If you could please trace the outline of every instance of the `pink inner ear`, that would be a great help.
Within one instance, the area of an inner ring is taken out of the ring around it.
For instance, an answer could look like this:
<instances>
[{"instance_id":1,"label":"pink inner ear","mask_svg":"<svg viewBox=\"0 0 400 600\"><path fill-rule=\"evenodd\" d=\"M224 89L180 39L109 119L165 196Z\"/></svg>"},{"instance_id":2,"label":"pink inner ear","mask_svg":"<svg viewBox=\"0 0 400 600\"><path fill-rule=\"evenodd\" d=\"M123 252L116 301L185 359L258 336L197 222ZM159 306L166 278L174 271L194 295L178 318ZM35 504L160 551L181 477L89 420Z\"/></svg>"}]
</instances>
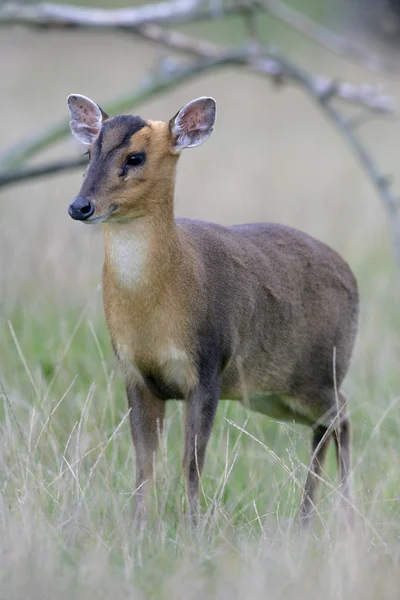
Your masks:
<instances>
[{"instance_id":1,"label":"pink inner ear","mask_svg":"<svg viewBox=\"0 0 400 600\"><path fill-rule=\"evenodd\" d=\"M80 124L78 127L79 130L83 130L89 134L96 136L99 132L99 128L96 126L95 126L88 124Z\"/></svg>"},{"instance_id":2,"label":"pink inner ear","mask_svg":"<svg viewBox=\"0 0 400 600\"><path fill-rule=\"evenodd\" d=\"M94 128L98 131L102 118L100 109L94 103L85 101L86 100L82 98L77 97L70 101L69 107L70 107L71 118L79 123L84 124L92 128Z\"/></svg>"},{"instance_id":3,"label":"pink inner ear","mask_svg":"<svg viewBox=\"0 0 400 600\"><path fill-rule=\"evenodd\" d=\"M76 118L80 121L86 123L90 127L98 127L99 121L99 115L94 112L93 109L89 109L88 107L80 105L78 108Z\"/></svg>"},{"instance_id":4,"label":"pink inner ear","mask_svg":"<svg viewBox=\"0 0 400 600\"><path fill-rule=\"evenodd\" d=\"M193 131L201 128L204 123L205 119L206 107L204 104L197 104L199 105L190 106L186 109L180 117L179 121L179 125L186 131Z\"/></svg>"}]
</instances>

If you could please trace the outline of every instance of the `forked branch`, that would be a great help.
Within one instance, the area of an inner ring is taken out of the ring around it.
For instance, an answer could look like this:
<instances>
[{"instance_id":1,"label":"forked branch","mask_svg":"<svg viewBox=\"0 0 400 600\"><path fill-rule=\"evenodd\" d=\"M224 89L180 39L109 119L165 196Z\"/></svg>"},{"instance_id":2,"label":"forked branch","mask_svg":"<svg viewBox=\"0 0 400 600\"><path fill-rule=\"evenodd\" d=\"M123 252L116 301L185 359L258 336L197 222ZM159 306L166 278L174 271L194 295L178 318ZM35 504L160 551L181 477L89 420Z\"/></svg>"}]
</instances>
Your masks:
<instances>
[{"instance_id":1,"label":"forked branch","mask_svg":"<svg viewBox=\"0 0 400 600\"><path fill-rule=\"evenodd\" d=\"M12 170L4 172L0 172L0 187L3 187L28 180L40 178L44 176L53 175L65 171L74 170L82 166L86 165L88 161L87 155L78 157L66 159L47 163L43 165L28 167L22 169Z\"/></svg>"},{"instance_id":2,"label":"forked branch","mask_svg":"<svg viewBox=\"0 0 400 600\"><path fill-rule=\"evenodd\" d=\"M323 26L281 0L259 0L255 3L270 15L292 28L331 52L348 60L352 60L373 71L390 72L399 72L399 66L389 60L385 60L379 56L370 52L353 41L343 37Z\"/></svg>"},{"instance_id":3,"label":"forked branch","mask_svg":"<svg viewBox=\"0 0 400 600\"><path fill-rule=\"evenodd\" d=\"M201 0L173 0L140 6L133 8L110 9L96 8L89 8L77 6L47 3L30 4L9 2L0 6L0 23L4 25L25 25L41 27L79 27L84 28L131 29L147 23L179 22L192 19L194 13L201 3Z\"/></svg>"},{"instance_id":4,"label":"forked branch","mask_svg":"<svg viewBox=\"0 0 400 600\"><path fill-rule=\"evenodd\" d=\"M131 8L109 9L84 7L47 3L40 3L31 5L20 2L6 2L0 6L0 26L15 25L33 26L42 28L51 27L129 30L135 30L146 24L176 24L216 18L214 12L203 0L172 0ZM245 14L250 20L255 21L254 13L258 10L265 12L333 53L352 60L373 71L399 72L399 67L394 62L385 60L356 43L343 37L323 26L281 0L236 0L228 6L221 4L221 17L230 14Z\"/></svg>"},{"instance_id":5,"label":"forked branch","mask_svg":"<svg viewBox=\"0 0 400 600\"><path fill-rule=\"evenodd\" d=\"M389 178L382 175L354 129L355 122L345 118L333 101L337 100L360 107L365 111L379 115L392 115L395 110L395 101L378 86L353 84L311 74L276 50L272 51L259 43L256 20L254 11L263 10L331 51L361 62L366 67L381 70L393 70L393 65L379 61L375 56L317 24L280 0L237 1L227 8L222 4L224 14L241 14L246 21L249 34L248 42L245 48L225 48L203 39L196 39L181 32L164 29L162 25L214 18L214 12L208 3L205 8L200 0L174 0L132 8L112 10L49 4L25 5L10 3L0 5L0 26L15 24L44 28L70 27L123 30L176 52L188 54L195 58L190 61L169 60L156 72L149 75L138 89L103 105L109 114L124 112L203 73L223 66L236 65L267 77L275 84L291 83L300 86L325 113L347 142L378 192L388 214L394 240L397 264L400 277L400 212L399 203L392 190ZM8 149L0 158L0 187L25 180L79 167L85 163L86 158L76 157L37 167L24 168L24 163L45 148L64 138L69 132L68 121L64 120L54 126Z\"/></svg>"},{"instance_id":6,"label":"forked branch","mask_svg":"<svg viewBox=\"0 0 400 600\"><path fill-rule=\"evenodd\" d=\"M168 67L162 68L146 77L142 83L135 91L122 95L114 101L104 103L104 108L108 114L114 114L130 110L140 104L185 82L194 77L211 70L230 64L246 64L250 51L246 48L222 53L213 57L201 57L197 60L189 63L173 61L168 61ZM18 169L27 160L31 158L39 152L66 137L70 133L69 120L65 119L52 127L34 136L28 138L8 149L0 158L0 174L10 169ZM15 171L16 176L20 171L19 171ZM0 187L2 181L0 177Z\"/></svg>"},{"instance_id":7,"label":"forked branch","mask_svg":"<svg viewBox=\"0 0 400 600\"><path fill-rule=\"evenodd\" d=\"M176 64L174 67L146 77L144 83L133 93L129 93L110 103L104 103L105 109L111 114L131 109L141 103L199 74L223 65L235 64L247 67L254 71L271 77L272 81L281 83L291 81L303 87L305 78L303 69L292 62L290 63L275 51L271 53L264 49L262 54L254 54L252 48L234 49L230 50L204 40L196 40L178 32L161 30L158 26L152 25L144 28L140 35L157 42L172 50L188 53L197 56L198 60L191 63ZM365 85L358 86L345 82L335 81L324 77L307 74L307 81L317 99L335 97L352 104L360 105L373 112L391 115L395 109L394 100L377 87ZM64 120L56 125L15 145L0 156L0 171L8 169L16 169L34 155L68 135L69 131L68 121Z\"/></svg>"}]
</instances>

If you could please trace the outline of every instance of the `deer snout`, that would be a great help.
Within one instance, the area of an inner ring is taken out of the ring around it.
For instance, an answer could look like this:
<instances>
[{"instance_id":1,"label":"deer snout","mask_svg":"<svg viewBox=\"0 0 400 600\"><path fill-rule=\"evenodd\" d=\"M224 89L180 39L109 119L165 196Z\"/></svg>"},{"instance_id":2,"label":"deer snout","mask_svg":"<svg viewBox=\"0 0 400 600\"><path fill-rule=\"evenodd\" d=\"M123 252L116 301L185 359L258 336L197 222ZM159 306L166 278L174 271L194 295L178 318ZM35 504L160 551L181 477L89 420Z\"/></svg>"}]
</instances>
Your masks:
<instances>
[{"instance_id":1,"label":"deer snout","mask_svg":"<svg viewBox=\"0 0 400 600\"><path fill-rule=\"evenodd\" d=\"M94 212L95 208L93 204L83 196L77 196L70 205L68 211L70 216L75 220L83 221L88 219Z\"/></svg>"}]
</instances>

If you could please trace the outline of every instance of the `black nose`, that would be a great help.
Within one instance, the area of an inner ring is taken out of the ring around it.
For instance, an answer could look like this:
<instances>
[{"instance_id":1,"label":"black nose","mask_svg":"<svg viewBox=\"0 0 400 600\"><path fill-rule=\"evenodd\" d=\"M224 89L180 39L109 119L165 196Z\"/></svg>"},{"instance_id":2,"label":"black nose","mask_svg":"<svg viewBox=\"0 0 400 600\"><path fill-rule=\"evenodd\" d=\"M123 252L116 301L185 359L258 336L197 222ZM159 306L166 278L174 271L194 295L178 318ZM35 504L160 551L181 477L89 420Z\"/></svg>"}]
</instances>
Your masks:
<instances>
[{"instance_id":1,"label":"black nose","mask_svg":"<svg viewBox=\"0 0 400 600\"><path fill-rule=\"evenodd\" d=\"M92 203L83 196L77 196L70 205L68 210L69 214L74 220L78 220L83 221L87 219L94 213L95 209Z\"/></svg>"}]
</instances>

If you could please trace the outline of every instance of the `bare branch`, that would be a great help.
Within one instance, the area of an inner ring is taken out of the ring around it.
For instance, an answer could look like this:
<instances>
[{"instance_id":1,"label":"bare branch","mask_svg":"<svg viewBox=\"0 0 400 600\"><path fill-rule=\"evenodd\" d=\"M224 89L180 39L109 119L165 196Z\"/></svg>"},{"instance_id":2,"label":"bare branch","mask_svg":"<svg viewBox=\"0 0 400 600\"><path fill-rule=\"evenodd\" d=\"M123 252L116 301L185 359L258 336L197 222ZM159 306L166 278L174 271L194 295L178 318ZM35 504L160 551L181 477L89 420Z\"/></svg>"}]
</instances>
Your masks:
<instances>
[{"instance_id":1,"label":"bare branch","mask_svg":"<svg viewBox=\"0 0 400 600\"><path fill-rule=\"evenodd\" d=\"M399 73L399 66L393 61L384 60L376 54L370 52L354 42L339 35L327 28L314 21L303 13L288 5L281 0L257 0L256 4L272 16L303 35L314 41L331 52L341 56L348 60L353 60L361 64L368 69L373 71L384 72Z\"/></svg>"},{"instance_id":2,"label":"bare branch","mask_svg":"<svg viewBox=\"0 0 400 600\"><path fill-rule=\"evenodd\" d=\"M216 69L224 65L235 64L246 64L249 56L249 49L246 48L227 52L215 57L202 57L195 62L174 64L166 70L159 71L146 77L138 89L122 96L110 103L104 103L104 108L108 114L119 113L131 109L141 103L183 83L192 78L204 72ZM26 139L6 151L0 158L0 172L10 169L18 169L24 161L31 158L42 150L69 135L69 121L65 119L54 126L36 135Z\"/></svg>"},{"instance_id":3,"label":"bare branch","mask_svg":"<svg viewBox=\"0 0 400 600\"><path fill-rule=\"evenodd\" d=\"M256 9L255 11L254 6L250 6L242 9L242 13L248 33L249 47L255 52L259 51L262 45L259 36L259 31L258 27Z\"/></svg>"},{"instance_id":4,"label":"bare branch","mask_svg":"<svg viewBox=\"0 0 400 600\"><path fill-rule=\"evenodd\" d=\"M319 97L335 96L341 100L353 104L363 106L373 112L382 113L393 113L396 109L395 99L384 93L382 87L378 85L363 84L359 85L334 80L321 76L313 76L313 83L315 92ZM200 40L176 31L166 30L157 25L146 25L134 32L143 38L155 42L175 51L188 53L193 55L209 57L216 56L227 49L208 41ZM296 80L296 71L299 67L292 66L290 70L284 68L280 55L276 52L269 52L264 49L264 57L260 59L257 55L249 59L249 65L253 70L262 72L278 78Z\"/></svg>"},{"instance_id":5,"label":"bare branch","mask_svg":"<svg viewBox=\"0 0 400 600\"><path fill-rule=\"evenodd\" d=\"M30 5L10 2L0 6L0 20L2 24L14 25L19 24L44 27L53 26L96 28L131 28L152 22L162 23L167 22L176 22L187 17L192 18L193 13L201 3L201 0L173 0L131 8L115 9L87 8L77 6L47 3L36 4Z\"/></svg>"},{"instance_id":6,"label":"bare branch","mask_svg":"<svg viewBox=\"0 0 400 600\"><path fill-rule=\"evenodd\" d=\"M4 173L0 172L0 188L17 183L41 177L58 173L64 171L73 170L88 163L88 156L81 156L79 157L73 158L52 162L44 165L29 167L22 169L8 171Z\"/></svg>"},{"instance_id":7,"label":"bare branch","mask_svg":"<svg viewBox=\"0 0 400 600\"><path fill-rule=\"evenodd\" d=\"M31 5L11 2L0 5L0 25L21 25L41 27L73 27L103 29L117 29L132 30L146 24L180 23L225 16L229 14L238 14L246 10L253 29L255 25L254 11L260 9L332 52L348 59L354 60L371 70L398 73L400 68L392 61L385 60L353 42L320 25L299 11L289 6L281 0L237 0L233 5L225 6L221 3L217 12L212 8L201 9L202 0L173 0L131 8L115 9L87 8L76 6L45 3Z\"/></svg>"},{"instance_id":8,"label":"bare branch","mask_svg":"<svg viewBox=\"0 0 400 600\"><path fill-rule=\"evenodd\" d=\"M376 114L389 114L395 111L394 100L382 92L380 86L357 85L312 75L276 51L272 52L260 47L230 50L203 40L196 40L181 33L163 30L157 23L167 23L193 20L211 16L213 11L199 11L200 0L176 0L131 9L109 10L80 8L72 6L45 4L31 6L8 4L0 7L0 24L13 23L50 27L65 26L124 29L175 51L190 53L198 58L192 63L170 63L146 79L140 88L134 92L121 97L104 108L110 113L124 111L201 73L225 65L234 64L244 66L259 74L266 75L276 82L290 82L299 85L321 108L343 136L356 156L381 197L389 217L395 246L397 265L400 273L400 206L392 191L390 178L383 176L351 125L333 105L332 100L337 99L362 107ZM263 6L271 15L336 53L355 58L370 68L381 69L383 65L372 55L317 24L279 0L263 0L256 3ZM64 121L30 139L24 141L6 152L0 159L0 170L15 168L41 150L67 135L69 131L68 122ZM0 186L84 165L84 159L80 157L46 165L0 174ZM251 37L255 37L254 2L239 2L223 12L247 12Z\"/></svg>"},{"instance_id":9,"label":"bare branch","mask_svg":"<svg viewBox=\"0 0 400 600\"><path fill-rule=\"evenodd\" d=\"M388 96L381 94L379 90L370 86L353 86L347 83L337 83L323 77L314 77L302 71L300 67L289 62L275 52L271 55L262 58L254 57L249 49L222 52L219 47L209 42L198 41L176 32L167 32L156 26L146 26L142 34L175 50L186 51L201 57L198 62L186 64L180 64L167 72L161 72L146 78L142 85L134 92L122 96L112 103L104 105L105 110L111 114L127 110L205 71L227 64L240 64L249 66L253 71L271 76L274 80L295 82L304 87L304 76L313 90L313 96L319 100L326 99L326 90L333 88L337 97L348 102L364 106L377 113L391 113L395 110L394 101ZM63 138L69 134L68 120L64 120L56 125L8 149L0 158L0 170L18 167L40 151Z\"/></svg>"},{"instance_id":10,"label":"bare branch","mask_svg":"<svg viewBox=\"0 0 400 600\"><path fill-rule=\"evenodd\" d=\"M346 121L337 109L329 103L323 107L326 113L342 134L346 140L367 174L369 178L377 190L380 197L383 202L389 218L389 224L391 228L396 261L399 276L400 278L400 203L393 193L391 185L393 177L384 175L380 172L373 159L354 130L349 127Z\"/></svg>"},{"instance_id":11,"label":"bare branch","mask_svg":"<svg viewBox=\"0 0 400 600\"><path fill-rule=\"evenodd\" d=\"M7 2L0 5L0 26L22 25L44 29L55 28L107 29L119 31L133 31L145 24L181 24L220 18L241 13L243 9L253 5L253 10L260 10L254 0L237 0L235 4L224 6L221 2L221 10L216 10L213 5L207 8L202 8L203 0L172 0L132 8L116 9L85 8L73 5L61 5L50 3L43 3L28 5L22 2Z\"/></svg>"},{"instance_id":12,"label":"bare branch","mask_svg":"<svg viewBox=\"0 0 400 600\"><path fill-rule=\"evenodd\" d=\"M142 6L132 9L123 9L113 10L49 4L25 5L10 3L0 6L0 25L15 23L52 28L63 26L106 28L123 28L138 34L142 37L175 50L208 57L219 55L228 50L203 40L196 40L177 32L166 31L154 23L175 22L185 20L195 20L199 15L210 19L213 11L197 12L202 0L175 0ZM252 35L252 50L260 48L256 38L256 20L254 11L256 6L262 7L270 14L323 45L328 45L330 49L347 56L356 54L359 59L364 58L364 64L377 66L379 59L326 29L317 24L301 13L283 3L281 0L260 0L254 1L238 0L233 7L229 7L229 11L245 14L247 23ZM360 86L344 82L336 82L324 77L316 77L314 81L315 87L321 97L327 94L334 95L345 101L362 105L376 112L394 112L395 106L391 98L384 94L380 87L364 84ZM278 78L282 76L280 65L271 66L274 75ZM223 8L225 15L228 10Z\"/></svg>"},{"instance_id":13,"label":"bare branch","mask_svg":"<svg viewBox=\"0 0 400 600\"><path fill-rule=\"evenodd\" d=\"M351 104L362 106L375 113L390 114L394 113L396 109L396 103L394 98L382 92L382 87L364 84L358 85L334 80L321 76L313 76L307 73L307 78L313 90L314 97L325 101L334 97ZM298 83L303 86L304 84L303 75L305 72L302 68L289 61L276 51L265 58L254 58L251 62L251 66L253 70L280 77L285 80L291 80Z\"/></svg>"},{"instance_id":14,"label":"bare branch","mask_svg":"<svg viewBox=\"0 0 400 600\"><path fill-rule=\"evenodd\" d=\"M362 166L365 172L377 190L387 212L392 233L397 268L400 278L400 203L393 193L391 186L392 180L390 176L386 176L381 173L372 157L348 122L332 104L330 95L320 95L320 90L315 86L315 82L311 76L305 71L300 69L286 58L281 57L279 58L282 68L292 75L313 100L317 102L322 109L346 140L354 154ZM264 71L269 75L269 66L267 64Z\"/></svg>"},{"instance_id":15,"label":"bare branch","mask_svg":"<svg viewBox=\"0 0 400 600\"><path fill-rule=\"evenodd\" d=\"M222 53L222 52L227 49L211 42L201 39L195 38L177 31L165 29L158 25L154 24L148 24L140 27L131 32L146 40L156 43L176 52L182 52L197 56L209 57L210 58Z\"/></svg>"}]
</instances>

